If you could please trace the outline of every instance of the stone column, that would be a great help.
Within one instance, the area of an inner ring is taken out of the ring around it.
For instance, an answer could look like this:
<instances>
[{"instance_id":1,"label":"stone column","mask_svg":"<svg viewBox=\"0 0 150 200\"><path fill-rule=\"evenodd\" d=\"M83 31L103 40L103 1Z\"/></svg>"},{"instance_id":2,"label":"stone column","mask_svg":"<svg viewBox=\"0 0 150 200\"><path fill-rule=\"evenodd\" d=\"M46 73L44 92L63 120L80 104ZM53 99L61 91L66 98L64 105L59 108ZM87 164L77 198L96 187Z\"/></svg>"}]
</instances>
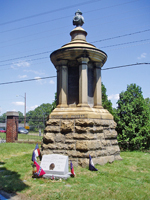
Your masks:
<instances>
[{"instance_id":1,"label":"stone column","mask_svg":"<svg viewBox=\"0 0 150 200\"><path fill-rule=\"evenodd\" d=\"M58 106L56 107L63 108L68 107L67 103L68 89L68 72L67 61L60 61L61 65L60 67L59 65L59 70L57 76L58 84L57 82L58 86L58 93L59 91L58 98Z\"/></svg>"},{"instance_id":2,"label":"stone column","mask_svg":"<svg viewBox=\"0 0 150 200\"><path fill-rule=\"evenodd\" d=\"M95 80L94 87L94 108L99 108L99 109L103 108L102 105L102 98L101 83L101 63L97 63L95 64L94 73L94 82Z\"/></svg>"},{"instance_id":3,"label":"stone column","mask_svg":"<svg viewBox=\"0 0 150 200\"><path fill-rule=\"evenodd\" d=\"M6 142L14 142L18 140L18 119L19 113L14 111L10 112L7 112L6 114L7 118L7 122L6 137Z\"/></svg>"},{"instance_id":4,"label":"stone column","mask_svg":"<svg viewBox=\"0 0 150 200\"><path fill-rule=\"evenodd\" d=\"M89 107L88 102L88 85L87 72L88 66L87 66L89 59L90 58L82 57L78 59L79 64L80 62L79 69L79 102L78 106L81 107Z\"/></svg>"}]
</instances>

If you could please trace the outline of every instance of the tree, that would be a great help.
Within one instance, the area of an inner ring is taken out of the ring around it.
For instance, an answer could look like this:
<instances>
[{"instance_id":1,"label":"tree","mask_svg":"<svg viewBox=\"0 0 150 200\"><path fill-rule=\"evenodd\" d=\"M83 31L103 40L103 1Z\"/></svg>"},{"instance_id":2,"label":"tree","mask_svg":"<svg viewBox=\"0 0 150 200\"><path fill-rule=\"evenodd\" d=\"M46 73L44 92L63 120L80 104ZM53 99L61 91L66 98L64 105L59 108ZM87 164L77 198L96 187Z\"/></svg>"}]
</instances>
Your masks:
<instances>
[{"instance_id":1,"label":"tree","mask_svg":"<svg viewBox=\"0 0 150 200\"><path fill-rule=\"evenodd\" d=\"M57 91L55 94L55 99L52 104L52 108L51 112L56 108L57 104Z\"/></svg>"},{"instance_id":2,"label":"tree","mask_svg":"<svg viewBox=\"0 0 150 200\"><path fill-rule=\"evenodd\" d=\"M24 123L24 117L22 112L18 111L19 115L18 119L19 123Z\"/></svg>"},{"instance_id":3,"label":"tree","mask_svg":"<svg viewBox=\"0 0 150 200\"><path fill-rule=\"evenodd\" d=\"M147 107L148 105L149 115L149 121L150 119L150 98L146 98L145 100Z\"/></svg>"},{"instance_id":4,"label":"tree","mask_svg":"<svg viewBox=\"0 0 150 200\"><path fill-rule=\"evenodd\" d=\"M106 95L106 91L107 91L103 83L102 84L102 104L103 108L108 110L112 115L114 114L111 101L109 99L108 101L108 96Z\"/></svg>"},{"instance_id":5,"label":"tree","mask_svg":"<svg viewBox=\"0 0 150 200\"><path fill-rule=\"evenodd\" d=\"M0 123L5 123L6 117L6 113L3 113L1 117L0 115Z\"/></svg>"},{"instance_id":6,"label":"tree","mask_svg":"<svg viewBox=\"0 0 150 200\"><path fill-rule=\"evenodd\" d=\"M51 104L47 103L48 104L42 104L33 111L29 111L26 115L27 119L27 123L28 121L29 125L31 128L30 130L35 130L33 131L37 130L36 131L40 128L44 128L45 126L45 121L46 121L48 116L51 112L53 108L53 106Z\"/></svg>"},{"instance_id":7,"label":"tree","mask_svg":"<svg viewBox=\"0 0 150 200\"><path fill-rule=\"evenodd\" d=\"M134 150L135 149L145 149L149 148L150 144L150 136L148 124L149 122L149 117L148 108L143 97L142 92L140 87L135 84L132 84L127 86L127 90L125 92L121 92L119 96L118 104L118 108L116 110L115 116L115 120L117 123L117 127L116 129L118 133L118 141L121 148L126 149Z\"/></svg>"}]
</instances>

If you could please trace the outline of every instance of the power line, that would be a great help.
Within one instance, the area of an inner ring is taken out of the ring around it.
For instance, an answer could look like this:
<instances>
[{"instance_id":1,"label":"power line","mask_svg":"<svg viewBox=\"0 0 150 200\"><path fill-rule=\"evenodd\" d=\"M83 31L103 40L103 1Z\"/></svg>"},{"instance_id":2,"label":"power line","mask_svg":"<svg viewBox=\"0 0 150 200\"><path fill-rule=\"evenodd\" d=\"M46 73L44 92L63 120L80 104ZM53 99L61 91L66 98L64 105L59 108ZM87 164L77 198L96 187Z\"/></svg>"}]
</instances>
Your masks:
<instances>
[{"instance_id":1,"label":"power line","mask_svg":"<svg viewBox=\"0 0 150 200\"><path fill-rule=\"evenodd\" d=\"M0 61L0 62L4 62L13 61L14 60L27 58L40 55L48 53L51 53L53 51L44 51L46 52L42 52L35 54L33 54L25 56L14 58ZM129 44L134 43L146 41L149 41L150 39L143 39L145 40L140 40L134 41L123 43L106 46L100 47L98 48L102 49L100 48L105 48L117 46ZM40 59L39 57L38 59L33 59L28 61L36 60ZM6 66L4 65L0 65L1 66ZM48 57L43 57L46 58ZM8 65L10 64L5 64Z\"/></svg>"},{"instance_id":2,"label":"power line","mask_svg":"<svg viewBox=\"0 0 150 200\"><path fill-rule=\"evenodd\" d=\"M58 76L50 76L48 77L42 77L37 79L33 78L35 79L28 79L20 81L16 81L8 82L0 83L0 85L4 85L9 84L18 83L30 81L33 81L45 79L54 78ZM124 65L113 67L102 69L103 70L108 70L113 69L126 67L138 65L150 65L150 63L137 63L133 64Z\"/></svg>"},{"instance_id":3,"label":"power line","mask_svg":"<svg viewBox=\"0 0 150 200\"><path fill-rule=\"evenodd\" d=\"M45 12L29 16L21 18L14 20L13 20L6 22L1 23L0 26L16 22L21 21L28 19L29 19L37 17L51 13L57 12L63 10L64 10L77 6L79 6L87 4L94 3L98 1L102 1L100 0L89 0L91 1L86 1L82 3L72 5L60 8L55 9Z\"/></svg>"},{"instance_id":4,"label":"power line","mask_svg":"<svg viewBox=\"0 0 150 200\"><path fill-rule=\"evenodd\" d=\"M123 43L112 45L100 47L101 48L105 48L117 46L129 44L134 43L146 41L149 41L150 39L143 39L145 40L141 40L129 42Z\"/></svg>"},{"instance_id":5,"label":"power line","mask_svg":"<svg viewBox=\"0 0 150 200\"><path fill-rule=\"evenodd\" d=\"M35 78L37 79L33 78L35 79L29 79L18 81L7 82L1 83L0 84L1 85L9 84L18 83L31 81L35 81L45 79L51 78L55 78L57 76L49 76L50 77Z\"/></svg>"},{"instance_id":6,"label":"power line","mask_svg":"<svg viewBox=\"0 0 150 200\"><path fill-rule=\"evenodd\" d=\"M18 30L24 28L33 27L33 26L42 24L47 23L49 22L58 20L70 17L72 17L72 15L68 15L70 16L60 17L62 18L57 18L49 20L48 20L41 22L36 23L24 26L15 28L14 29L4 30L6 31L1 31L0 33L3 33L11 31ZM132 1L127 2L119 4L118 4L111 6L104 7L88 11L87 11L83 13L88 13L104 9L106 9L114 7L123 5L137 1L140 1L138 0L134 0Z\"/></svg>"},{"instance_id":7,"label":"power line","mask_svg":"<svg viewBox=\"0 0 150 200\"><path fill-rule=\"evenodd\" d=\"M1 61L0 62L6 62L19 59L22 59L35 56L44 54L52 52L53 51L44 51L46 52L41 52L36 54L32 54L30 55L19 57L11 59L9 59Z\"/></svg>"},{"instance_id":8,"label":"power line","mask_svg":"<svg viewBox=\"0 0 150 200\"><path fill-rule=\"evenodd\" d=\"M145 32L150 31L150 29L145 29L147 30L139 31L135 32L122 35L112 37L99 40L91 42L89 43L93 43L102 42L108 40L119 38L132 35L141 33Z\"/></svg>"},{"instance_id":9,"label":"power line","mask_svg":"<svg viewBox=\"0 0 150 200\"><path fill-rule=\"evenodd\" d=\"M106 70L113 69L126 67L138 65L150 65L150 63L134 63L136 64L132 64L119 66L107 68L102 69L102 70Z\"/></svg>"}]
</instances>

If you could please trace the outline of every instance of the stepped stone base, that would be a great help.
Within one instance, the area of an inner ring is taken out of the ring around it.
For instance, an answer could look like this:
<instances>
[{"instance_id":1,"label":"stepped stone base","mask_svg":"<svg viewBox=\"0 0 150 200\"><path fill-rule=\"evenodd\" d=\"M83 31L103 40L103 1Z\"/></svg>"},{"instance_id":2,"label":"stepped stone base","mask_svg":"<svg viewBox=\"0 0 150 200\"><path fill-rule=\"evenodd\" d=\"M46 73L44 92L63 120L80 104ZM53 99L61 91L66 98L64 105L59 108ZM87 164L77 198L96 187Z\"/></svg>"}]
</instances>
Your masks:
<instances>
[{"instance_id":1,"label":"stepped stone base","mask_svg":"<svg viewBox=\"0 0 150 200\"><path fill-rule=\"evenodd\" d=\"M49 118L46 124L45 132L42 143L41 148L42 155L47 154L61 154L68 155L70 161L72 161L74 166L78 166L79 165L83 167L88 166L89 162L89 153L91 156L94 163L95 164L105 165L108 162L112 163L115 160L121 160L120 151L117 140L117 133L115 130L116 124L113 119L111 114L107 110L108 119L103 119L103 117L100 119L89 119L79 118L69 119L63 118L59 119ZM106 117L106 112L102 112ZM48 116L51 117L55 114Z\"/></svg>"}]
</instances>

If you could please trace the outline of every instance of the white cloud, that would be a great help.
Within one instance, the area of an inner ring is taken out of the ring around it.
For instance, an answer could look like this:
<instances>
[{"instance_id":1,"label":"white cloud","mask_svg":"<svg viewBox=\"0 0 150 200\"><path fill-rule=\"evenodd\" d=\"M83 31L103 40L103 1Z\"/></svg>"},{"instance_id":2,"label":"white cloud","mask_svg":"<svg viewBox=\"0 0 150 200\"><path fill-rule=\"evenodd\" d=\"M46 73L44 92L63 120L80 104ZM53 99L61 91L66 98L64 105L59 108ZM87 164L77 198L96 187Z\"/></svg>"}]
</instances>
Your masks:
<instances>
[{"instance_id":1,"label":"white cloud","mask_svg":"<svg viewBox=\"0 0 150 200\"><path fill-rule=\"evenodd\" d=\"M138 59L142 59L146 58L147 54L148 53L142 53L138 58Z\"/></svg>"},{"instance_id":2,"label":"white cloud","mask_svg":"<svg viewBox=\"0 0 150 200\"><path fill-rule=\"evenodd\" d=\"M55 84L56 83L52 80L51 79L49 83L51 84Z\"/></svg>"},{"instance_id":3,"label":"white cloud","mask_svg":"<svg viewBox=\"0 0 150 200\"><path fill-rule=\"evenodd\" d=\"M35 80L42 85L46 83L46 81L42 79L40 78L42 77L34 77Z\"/></svg>"},{"instance_id":4,"label":"white cloud","mask_svg":"<svg viewBox=\"0 0 150 200\"><path fill-rule=\"evenodd\" d=\"M20 79L25 78L28 76L26 75L21 75L23 76L19 75L18 76Z\"/></svg>"},{"instance_id":5,"label":"white cloud","mask_svg":"<svg viewBox=\"0 0 150 200\"><path fill-rule=\"evenodd\" d=\"M44 75L45 73L40 71L30 70L24 70L24 72L29 72L33 73L37 75Z\"/></svg>"},{"instance_id":6,"label":"white cloud","mask_svg":"<svg viewBox=\"0 0 150 200\"><path fill-rule=\"evenodd\" d=\"M107 99L112 100L113 99L118 100L119 98L119 94L113 94L107 97L109 98Z\"/></svg>"},{"instance_id":7,"label":"white cloud","mask_svg":"<svg viewBox=\"0 0 150 200\"><path fill-rule=\"evenodd\" d=\"M33 110L39 106L37 105L33 105L35 106L31 106L28 110Z\"/></svg>"},{"instance_id":8,"label":"white cloud","mask_svg":"<svg viewBox=\"0 0 150 200\"><path fill-rule=\"evenodd\" d=\"M23 68L28 67L30 66L30 63L25 61L19 61L17 62L12 64L11 67L13 69L18 69L22 67L25 67Z\"/></svg>"},{"instance_id":9,"label":"white cloud","mask_svg":"<svg viewBox=\"0 0 150 200\"><path fill-rule=\"evenodd\" d=\"M36 81L41 81L42 80L41 77L34 77L34 79L38 80Z\"/></svg>"},{"instance_id":10,"label":"white cloud","mask_svg":"<svg viewBox=\"0 0 150 200\"><path fill-rule=\"evenodd\" d=\"M24 102L12 102L12 104L19 106L24 106Z\"/></svg>"}]
</instances>

